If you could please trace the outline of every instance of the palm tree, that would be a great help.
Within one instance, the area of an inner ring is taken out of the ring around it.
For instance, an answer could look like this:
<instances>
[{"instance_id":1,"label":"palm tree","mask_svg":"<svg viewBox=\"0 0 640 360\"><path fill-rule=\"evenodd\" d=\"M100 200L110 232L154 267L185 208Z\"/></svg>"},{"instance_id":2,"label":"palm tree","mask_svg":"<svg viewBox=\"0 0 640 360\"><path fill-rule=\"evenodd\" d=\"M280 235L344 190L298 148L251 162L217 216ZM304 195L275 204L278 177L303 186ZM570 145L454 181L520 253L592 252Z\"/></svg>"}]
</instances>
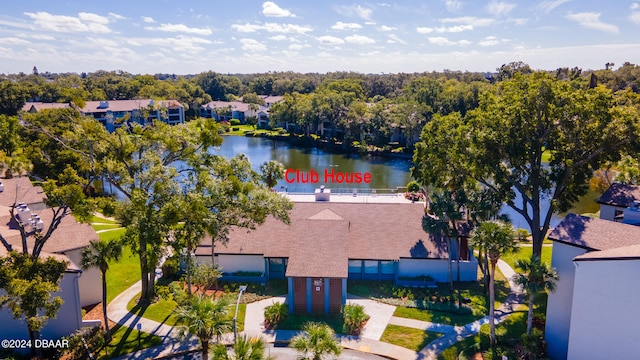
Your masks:
<instances>
[{"instance_id":1,"label":"palm tree","mask_svg":"<svg viewBox=\"0 0 640 360\"><path fill-rule=\"evenodd\" d=\"M515 266L524 273L518 273L514 275L514 282L522 287L529 296L528 305L527 335L531 334L533 318L533 304L535 295L543 291L555 291L556 285L555 281L559 280L557 272L546 263L543 263L538 256L534 255L528 260L519 259Z\"/></svg>"},{"instance_id":2,"label":"palm tree","mask_svg":"<svg viewBox=\"0 0 640 360\"><path fill-rule=\"evenodd\" d=\"M322 359L323 355L328 354L339 355L342 349L333 329L326 324L313 322L307 322L303 328L304 332L293 337L290 342L289 346L303 353L304 358L306 358L307 354L312 354L312 360L318 360Z\"/></svg>"},{"instance_id":3,"label":"palm tree","mask_svg":"<svg viewBox=\"0 0 640 360\"><path fill-rule=\"evenodd\" d=\"M91 241L90 246L85 248L82 253L81 267L85 269L93 267L98 267L101 273L102 289L102 301L104 321L105 328L107 339L110 339L110 332L107 314L107 294L106 273L109 268L109 262L114 261L119 261L120 257L122 254L122 244L118 241L114 240L110 241L102 239L98 241Z\"/></svg>"},{"instance_id":4,"label":"palm tree","mask_svg":"<svg viewBox=\"0 0 640 360\"><path fill-rule=\"evenodd\" d=\"M221 335L232 330L231 321L228 315L229 307L228 309L229 301L226 297L222 297L215 299L202 294L198 294L190 299L186 304L180 305L176 308L176 316L178 324L184 324L180 326L180 336L184 338L188 335L195 335L200 340L202 348L202 358L207 360L209 349L209 342L215 337L219 343Z\"/></svg>"},{"instance_id":5,"label":"palm tree","mask_svg":"<svg viewBox=\"0 0 640 360\"><path fill-rule=\"evenodd\" d=\"M261 360L265 359L265 341L261 338L248 338L244 336L239 338L233 347L233 356L228 353L226 346L219 344L214 347L213 352L213 360Z\"/></svg>"},{"instance_id":6,"label":"palm tree","mask_svg":"<svg viewBox=\"0 0 640 360\"><path fill-rule=\"evenodd\" d=\"M507 253L513 251L516 247L514 239L514 230L510 224L498 221L489 221L482 223L473 231L470 244L484 249L490 264L490 271L489 292L490 296L489 303L489 317L491 345L495 345L496 341L495 334L494 312L495 294L494 288L495 270L496 266L501 254Z\"/></svg>"}]
</instances>

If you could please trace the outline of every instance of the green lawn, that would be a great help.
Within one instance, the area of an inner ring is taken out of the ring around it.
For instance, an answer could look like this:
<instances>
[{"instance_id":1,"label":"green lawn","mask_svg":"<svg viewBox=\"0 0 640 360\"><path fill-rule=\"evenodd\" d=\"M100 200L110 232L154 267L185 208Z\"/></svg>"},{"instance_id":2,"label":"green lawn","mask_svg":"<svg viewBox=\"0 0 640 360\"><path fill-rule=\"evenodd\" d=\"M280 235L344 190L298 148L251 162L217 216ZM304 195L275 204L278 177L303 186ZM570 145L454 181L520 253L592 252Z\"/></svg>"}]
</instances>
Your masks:
<instances>
[{"instance_id":1,"label":"green lawn","mask_svg":"<svg viewBox=\"0 0 640 360\"><path fill-rule=\"evenodd\" d=\"M399 346L419 352L421 350L430 343L443 335L440 333L405 327L394 325L388 325L385 330L380 340L381 341Z\"/></svg>"},{"instance_id":2,"label":"green lawn","mask_svg":"<svg viewBox=\"0 0 640 360\"><path fill-rule=\"evenodd\" d=\"M121 228L122 227L118 224L92 224L93 227L95 231L108 230L112 230Z\"/></svg>"},{"instance_id":3,"label":"green lawn","mask_svg":"<svg viewBox=\"0 0 640 360\"><path fill-rule=\"evenodd\" d=\"M159 345L163 342L160 337L119 325L116 325L112 330L112 341L101 352L99 358L102 359L107 359L119 357L142 349Z\"/></svg>"},{"instance_id":4,"label":"green lawn","mask_svg":"<svg viewBox=\"0 0 640 360\"><path fill-rule=\"evenodd\" d=\"M521 246L523 247L518 247L518 251L511 253L502 255L501 259L511 266L516 271L515 265L518 259L526 260L530 258L533 250L531 246ZM542 249L541 260L546 263L551 265L552 246L543 246Z\"/></svg>"},{"instance_id":5,"label":"green lawn","mask_svg":"<svg viewBox=\"0 0 640 360\"><path fill-rule=\"evenodd\" d=\"M140 266L138 256L132 252L128 246L125 246L123 250L123 254L118 262L113 262L109 263L109 269L107 272L107 302L109 302L116 296L131 286L141 278ZM100 239L114 240L124 235L125 229L118 229L111 231L103 232L99 234Z\"/></svg>"},{"instance_id":6,"label":"green lawn","mask_svg":"<svg viewBox=\"0 0 640 360\"><path fill-rule=\"evenodd\" d=\"M173 299L161 299L146 307L141 307L136 304L140 294L130 300L126 308L131 312L148 319L171 326L179 325L176 318L174 311L178 304ZM238 308L237 326L238 332L243 331L244 327L244 322L246 310L246 304L241 303ZM233 319L235 308L235 303L229 306L229 319Z\"/></svg>"},{"instance_id":7,"label":"green lawn","mask_svg":"<svg viewBox=\"0 0 640 360\"><path fill-rule=\"evenodd\" d=\"M109 219L94 215L89 219L90 223L109 224L118 224L118 222L114 220Z\"/></svg>"}]
</instances>

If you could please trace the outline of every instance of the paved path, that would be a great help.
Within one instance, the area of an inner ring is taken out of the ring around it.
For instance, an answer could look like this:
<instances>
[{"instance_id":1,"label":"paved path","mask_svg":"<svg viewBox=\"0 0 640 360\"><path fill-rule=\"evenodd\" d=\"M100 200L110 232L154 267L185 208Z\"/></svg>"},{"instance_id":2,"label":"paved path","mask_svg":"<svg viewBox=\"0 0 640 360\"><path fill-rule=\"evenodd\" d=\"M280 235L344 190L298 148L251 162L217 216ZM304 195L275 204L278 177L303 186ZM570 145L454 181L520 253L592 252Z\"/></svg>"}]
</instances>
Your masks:
<instances>
[{"instance_id":1,"label":"paved path","mask_svg":"<svg viewBox=\"0 0 640 360\"><path fill-rule=\"evenodd\" d=\"M339 336L342 346L346 348L379 355L392 359L434 359L447 348L467 337L477 334L481 326L489 322L488 316L463 326L455 326L403 318L394 317L395 306L384 304L368 299L349 297L348 303L360 304L371 317L360 336ZM127 311L127 303L141 291L141 282L137 282L111 301L108 306L108 315L111 320L128 327L159 336L164 340L162 345L146 349L121 357L121 359L149 359L168 356L176 353L198 349L199 345L196 338L180 341L177 329L136 315ZM270 343L287 341L296 335L299 331L280 330L274 331L264 330L264 308L276 302L283 302L287 299L283 296L271 298L248 304L246 308L244 332L239 335L260 336ZM396 325L444 333L444 335L429 344L418 353L402 347L379 341L388 323ZM495 320L496 324L505 320L524 300L523 294L512 280L514 273L510 266L500 259L497 266L503 274L507 278L512 292L496 311ZM233 333L224 335L222 342L228 344L233 343Z\"/></svg>"}]
</instances>

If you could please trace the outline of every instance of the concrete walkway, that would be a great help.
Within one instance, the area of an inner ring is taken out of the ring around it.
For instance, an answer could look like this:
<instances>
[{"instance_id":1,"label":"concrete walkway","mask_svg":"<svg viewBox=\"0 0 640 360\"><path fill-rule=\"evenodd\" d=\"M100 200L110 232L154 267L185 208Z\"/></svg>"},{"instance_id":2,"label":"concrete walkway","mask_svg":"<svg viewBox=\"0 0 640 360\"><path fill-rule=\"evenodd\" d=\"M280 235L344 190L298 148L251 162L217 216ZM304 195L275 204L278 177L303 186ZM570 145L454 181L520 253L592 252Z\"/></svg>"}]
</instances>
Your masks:
<instances>
[{"instance_id":1,"label":"concrete walkway","mask_svg":"<svg viewBox=\"0 0 640 360\"><path fill-rule=\"evenodd\" d=\"M392 359L434 359L447 348L467 337L477 334L481 326L489 322L488 316L463 326L455 326L403 318L394 317L395 306L380 303L369 299L349 297L347 303L364 305L366 313L371 317L359 337L341 335L339 338L343 347L363 352L380 355ZM159 336L163 339L163 344L123 356L121 359L151 359L200 348L196 338L180 340L177 329L130 313L127 309L127 303L141 291L141 282L138 282L112 300L107 307L108 315L111 320L128 327ZM255 337L260 336L270 343L289 341L299 331L281 330L272 331L264 329L264 308L276 302L285 302L286 298L282 296L267 299L247 304L245 317L244 330L240 335ZM388 324L439 332L445 334L429 344L418 353L402 347L379 341ZM498 268L508 280L512 292L496 311L495 320L496 325L505 320L524 300L524 296L519 288L513 283L512 278L515 273L507 263L499 259ZM233 344L233 333L223 336L222 343Z\"/></svg>"}]
</instances>

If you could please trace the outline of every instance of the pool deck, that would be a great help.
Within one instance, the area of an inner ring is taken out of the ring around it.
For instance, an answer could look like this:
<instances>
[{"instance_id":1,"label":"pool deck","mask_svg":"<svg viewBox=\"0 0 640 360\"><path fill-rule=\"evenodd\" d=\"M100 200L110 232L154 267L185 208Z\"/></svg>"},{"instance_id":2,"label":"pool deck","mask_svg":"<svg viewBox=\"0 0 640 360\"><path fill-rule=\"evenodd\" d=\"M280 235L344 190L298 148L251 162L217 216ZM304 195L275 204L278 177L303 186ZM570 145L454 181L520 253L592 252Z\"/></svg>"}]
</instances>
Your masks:
<instances>
[{"instance_id":1,"label":"pool deck","mask_svg":"<svg viewBox=\"0 0 640 360\"><path fill-rule=\"evenodd\" d=\"M399 203L410 204L413 202L404 198L404 194L377 194L339 193L331 193L329 202L352 203ZM294 202L316 202L315 194L287 193L282 193ZM422 204L424 207L424 201L420 202L414 202L417 204Z\"/></svg>"}]
</instances>

